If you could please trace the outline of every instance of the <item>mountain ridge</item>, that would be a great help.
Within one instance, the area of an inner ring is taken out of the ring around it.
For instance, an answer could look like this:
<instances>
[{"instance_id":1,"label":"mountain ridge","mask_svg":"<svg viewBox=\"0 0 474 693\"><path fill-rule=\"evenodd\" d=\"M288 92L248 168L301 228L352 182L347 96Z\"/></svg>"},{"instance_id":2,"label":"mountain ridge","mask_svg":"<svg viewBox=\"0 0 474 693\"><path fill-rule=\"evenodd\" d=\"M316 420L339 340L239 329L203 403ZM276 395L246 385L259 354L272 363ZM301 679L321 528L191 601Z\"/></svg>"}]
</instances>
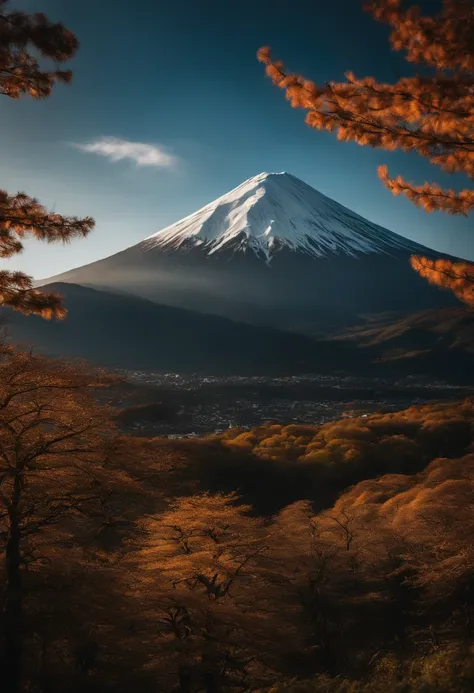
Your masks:
<instances>
[{"instance_id":1,"label":"mountain ridge","mask_svg":"<svg viewBox=\"0 0 474 693\"><path fill-rule=\"evenodd\" d=\"M379 312L420 310L455 305L456 299L450 294L430 285L410 268L410 257L415 253L437 258L439 254L368 221L326 197L289 173L257 175L203 208L139 243L111 256L42 281L38 285L60 281L113 292L126 292L161 304L234 319L239 322L325 336L337 328L357 323L360 315Z\"/></svg>"},{"instance_id":2,"label":"mountain ridge","mask_svg":"<svg viewBox=\"0 0 474 693\"><path fill-rule=\"evenodd\" d=\"M25 316L9 309L0 309L0 320L6 318L10 342L28 348L32 345L46 355L85 359L107 368L209 375L245 375L272 376L311 374L318 375L346 375L394 379L408 375L429 376L467 385L474 382L473 351L469 346L474 329L474 314L461 308L432 311L403 318L396 316L372 316L362 324L326 339L311 338L300 334L240 323L218 316L200 314L192 311L165 306L125 293L109 293L77 285L56 283L48 286L48 290L62 294L69 311L66 321L46 321L37 316Z\"/></svg>"},{"instance_id":3,"label":"mountain ridge","mask_svg":"<svg viewBox=\"0 0 474 693\"><path fill-rule=\"evenodd\" d=\"M334 346L327 342L319 344L308 337L269 328L243 324L219 316L198 314L192 311L158 304L139 297L122 293L109 293L74 284L56 283L47 286L47 290L61 293L69 312L65 321L46 321L37 316L25 316L9 309L0 309L0 318L6 318L10 333L10 341L29 348L31 344L47 355L86 359L101 365L114 368L169 372L234 375L242 373L248 375L316 372L319 358L323 367L333 371L346 368L356 360L358 350L351 345ZM367 361L360 352L360 361Z\"/></svg>"}]
</instances>

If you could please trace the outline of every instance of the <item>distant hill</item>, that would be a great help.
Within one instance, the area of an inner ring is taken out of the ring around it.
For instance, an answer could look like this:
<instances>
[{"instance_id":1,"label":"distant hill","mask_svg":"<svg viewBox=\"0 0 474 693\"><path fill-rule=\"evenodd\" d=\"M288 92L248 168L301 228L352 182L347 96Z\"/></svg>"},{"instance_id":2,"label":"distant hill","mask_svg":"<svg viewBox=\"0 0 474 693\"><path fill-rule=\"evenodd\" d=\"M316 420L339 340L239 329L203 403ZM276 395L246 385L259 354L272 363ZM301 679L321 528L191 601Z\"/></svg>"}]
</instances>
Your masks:
<instances>
[{"instance_id":1,"label":"distant hill","mask_svg":"<svg viewBox=\"0 0 474 693\"><path fill-rule=\"evenodd\" d=\"M438 258L439 253L370 222L288 173L260 173L192 214L135 245L111 256L38 283L67 282L106 291L126 292L165 305L230 318L236 321L323 336L333 329L354 324L361 314L389 311L423 310L455 305L456 300L452 294L430 284L413 271L409 261L412 254Z\"/></svg>"},{"instance_id":2,"label":"distant hill","mask_svg":"<svg viewBox=\"0 0 474 693\"><path fill-rule=\"evenodd\" d=\"M0 311L0 318L7 318L9 338L12 343L35 347L39 351L52 356L80 357L107 367L131 370L228 375L250 375L345 374L395 378L408 375L427 375L466 384L474 383L474 313L463 307L424 311L405 316L390 313L368 317L363 324L341 331L330 339L315 339L296 333L242 323L220 317L162 305L132 295L102 291L74 284L58 283L45 287L63 295L69 314L66 321L46 321L35 316L26 316L7 309Z\"/></svg>"},{"instance_id":3,"label":"distant hill","mask_svg":"<svg viewBox=\"0 0 474 693\"><path fill-rule=\"evenodd\" d=\"M401 316L391 313L368 316L363 324L342 331L335 337L338 343L354 344L369 351L378 362L382 362L386 367L403 368L419 373L427 373L444 377L454 377L465 382L474 381L474 311L464 306L428 310Z\"/></svg>"},{"instance_id":4,"label":"distant hill","mask_svg":"<svg viewBox=\"0 0 474 693\"><path fill-rule=\"evenodd\" d=\"M368 368L366 355L352 345L317 342L305 336L283 332L270 328L242 324L223 318L165 306L131 295L105 292L68 283L57 283L44 287L49 291L57 291L63 296L69 312L67 320L49 322L35 316L27 316L5 309L1 314L7 318L10 341L28 346L32 344L41 352L54 356L80 357L105 366L126 369L223 374L254 374L319 372Z\"/></svg>"}]
</instances>

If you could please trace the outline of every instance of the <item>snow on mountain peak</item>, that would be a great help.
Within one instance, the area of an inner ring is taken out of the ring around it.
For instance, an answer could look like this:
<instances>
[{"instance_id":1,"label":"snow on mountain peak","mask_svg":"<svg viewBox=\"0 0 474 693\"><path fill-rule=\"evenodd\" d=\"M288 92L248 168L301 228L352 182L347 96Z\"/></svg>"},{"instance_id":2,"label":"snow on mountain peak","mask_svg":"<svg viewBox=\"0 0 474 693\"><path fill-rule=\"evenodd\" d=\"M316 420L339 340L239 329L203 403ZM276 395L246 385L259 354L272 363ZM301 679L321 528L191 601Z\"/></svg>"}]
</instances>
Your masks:
<instances>
[{"instance_id":1,"label":"snow on mountain peak","mask_svg":"<svg viewBox=\"0 0 474 693\"><path fill-rule=\"evenodd\" d=\"M284 247L319 257L331 254L389 253L404 249L412 254L422 251L422 247L363 218L322 194L289 173L269 173L263 172L247 180L231 191L174 224L147 238L140 245L145 250L175 250L199 247L210 255L225 249L236 251L249 249L269 261L273 253Z\"/></svg>"}]
</instances>

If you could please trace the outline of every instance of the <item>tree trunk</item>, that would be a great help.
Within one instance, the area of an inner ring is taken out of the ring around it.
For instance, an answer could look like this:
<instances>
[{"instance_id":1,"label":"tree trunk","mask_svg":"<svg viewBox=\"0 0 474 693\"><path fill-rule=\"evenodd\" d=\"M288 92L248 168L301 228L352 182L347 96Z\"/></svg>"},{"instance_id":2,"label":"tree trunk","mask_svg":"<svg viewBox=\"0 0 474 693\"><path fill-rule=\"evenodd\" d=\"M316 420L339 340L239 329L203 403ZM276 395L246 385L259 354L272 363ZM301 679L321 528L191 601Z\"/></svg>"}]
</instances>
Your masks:
<instances>
[{"instance_id":1,"label":"tree trunk","mask_svg":"<svg viewBox=\"0 0 474 693\"><path fill-rule=\"evenodd\" d=\"M20 475L15 475L12 501L9 511L10 526L5 556L6 560L6 586L4 610L4 656L2 676L2 690L6 693L21 693L21 665L23 644L22 621L22 586L20 545L21 535L20 529L19 506L21 491L21 482Z\"/></svg>"},{"instance_id":2,"label":"tree trunk","mask_svg":"<svg viewBox=\"0 0 474 693\"><path fill-rule=\"evenodd\" d=\"M219 672L219 655L217 643L215 637L215 627L213 613L209 610L206 614L206 634L205 638L206 642L204 651L202 657L204 685L207 693L221 693L222 685L221 676Z\"/></svg>"},{"instance_id":3,"label":"tree trunk","mask_svg":"<svg viewBox=\"0 0 474 693\"><path fill-rule=\"evenodd\" d=\"M191 689L191 679L190 674L185 668L180 668L178 675L179 681L179 685L178 689L179 693L190 693Z\"/></svg>"},{"instance_id":4,"label":"tree trunk","mask_svg":"<svg viewBox=\"0 0 474 693\"><path fill-rule=\"evenodd\" d=\"M215 673L211 671L205 674L205 679L206 693L221 693L222 688L221 683L221 679L220 675Z\"/></svg>"}]
</instances>

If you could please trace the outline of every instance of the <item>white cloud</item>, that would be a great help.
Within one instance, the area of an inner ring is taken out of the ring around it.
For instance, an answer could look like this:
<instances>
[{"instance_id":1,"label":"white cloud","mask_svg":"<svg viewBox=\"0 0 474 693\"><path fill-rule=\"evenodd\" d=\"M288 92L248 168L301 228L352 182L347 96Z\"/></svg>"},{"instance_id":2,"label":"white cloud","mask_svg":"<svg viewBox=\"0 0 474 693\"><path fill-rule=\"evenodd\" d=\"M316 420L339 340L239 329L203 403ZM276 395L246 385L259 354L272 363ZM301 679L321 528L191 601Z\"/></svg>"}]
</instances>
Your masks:
<instances>
[{"instance_id":1,"label":"white cloud","mask_svg":"<svg viewBox=\"0 0 474 693\"><path fill-rule=\"evenodd\" d=\"M72 145L85 152L92 153L109 158L111 161L115 162L128 159L134 161L139 166L150 166L166 168L173 167L177 162L177 158L160 145L133 142L114 137L100 137L88 143Z\"/></svg>"}]
</instances>

